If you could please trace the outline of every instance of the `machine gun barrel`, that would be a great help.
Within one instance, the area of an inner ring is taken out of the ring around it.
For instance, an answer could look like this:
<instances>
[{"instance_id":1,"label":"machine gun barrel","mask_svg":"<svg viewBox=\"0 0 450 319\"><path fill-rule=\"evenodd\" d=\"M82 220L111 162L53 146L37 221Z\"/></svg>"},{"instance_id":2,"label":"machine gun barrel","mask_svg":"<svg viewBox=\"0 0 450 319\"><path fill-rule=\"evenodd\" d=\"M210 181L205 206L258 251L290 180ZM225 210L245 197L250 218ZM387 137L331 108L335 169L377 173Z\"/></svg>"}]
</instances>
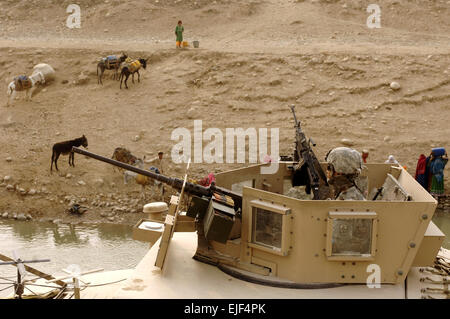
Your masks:
<instances>
[{"instance_id":1,"label":"machine gun barrel","mask_svg":"<svg viewBox=\"0 0 450 319\"><path fill-rule=\"evenodd\" d=\"M122 168L148 177L166 184L179 191L182 189L184 180L178 178L174 178L159 174L146 170L109 158L87 151L77 147L73 147L72 150L77 153L117 166ZM184 192L191 195L211 197L215 193L230 196L234 202L234 207L237 212L242 210L242 196L239 194L227 189L219 187L213 184L208 187L206 187L188 182L186 182Z\"/></svg>"},{"instance_id":2,"label":"machine gun barrel","mask_svg":"<svg viewBox=\"0 0 450 319\"><path fill-rule=\"evenodd\" d=\"M305 167L309 181L306 185L311 188L313 192L315 200L324 199L328 191L328 185L326 177L315 155L310 146L311 142L315 147L315 143L310 139L308 142L306 137L300 126L300 122L297 120L295 112L295 106L291 104L290 108L293 113L296 131L296 144L294 156L294 161L297 162L303 161L302 167Z\"/></svg>"}]
</instances>

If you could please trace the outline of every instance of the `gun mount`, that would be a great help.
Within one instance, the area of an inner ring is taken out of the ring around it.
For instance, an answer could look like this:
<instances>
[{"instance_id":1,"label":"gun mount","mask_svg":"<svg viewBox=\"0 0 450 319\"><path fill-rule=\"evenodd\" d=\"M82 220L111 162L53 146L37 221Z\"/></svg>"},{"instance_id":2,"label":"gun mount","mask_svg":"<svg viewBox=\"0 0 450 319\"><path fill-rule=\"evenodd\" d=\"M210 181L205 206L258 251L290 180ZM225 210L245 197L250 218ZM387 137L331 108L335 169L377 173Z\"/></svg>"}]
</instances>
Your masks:
<instances>
[{"instance_id":1,"label":"gun mount","mask_svg":"<svg viewBox=\"0 0 450 319\"><path fill-rule=\"evenodd\" d=\"M77 147L73 147L73 151L80 154L117 166L122 168L148 177L166 184L179 191L182 191L184 180L182 179L169 177L164 175L155 173L147 170L141 169L131 165L105 157L95 154ZM188 194L200 197L204 196L210 198L214 196L214 194L219 194L219 196L230 196L234 203L234 207L237 217L239 216L242 209L242 196L230 190L216 186L214 182L208 187L206 187L188 182L187 181L183 192Z\"/></svg>"},{"instance_id":2,"label":"gun mount","mask_svg":"<svg viewBox=\"0 0 450 319\"><path fill-rule=\"evenodd\" d=\"M143 169L118 161L98 155L73 146L73 151L78 153L125 169L161 182L183 193L190 195L192 199L187 210L187 217L195 219L198 221L197 227L201 235L208 240L213 240L218 242L225 243L229 238L233 238L240 235L240 223L242 208L242 196L239 194L227 189L219 187L213 183L208 187L206 187L188 182L186 180L169 177ZM235 224L238 231L232 231Z\"/></svg>"},{"instance_id":3,"label":"gun mount","mask_svg":"<svg viewBox=\"0 0 450 319\"><path fill-rule=\"evenodd\" d=\"M180 192L183 187L184 180L159 174L143 169L99 155L87 151L77 147L72 147L73 151L75 152L118 167L146 176L170 186ZM234 209L238 215L242 209L242 196L230 190L217 186L213 183L208 187L186 182L184 190L186 194L202 197L202 196L211 197L215 194L223 195L231 197L234 203Z\"/></svg>"}]
</instances>

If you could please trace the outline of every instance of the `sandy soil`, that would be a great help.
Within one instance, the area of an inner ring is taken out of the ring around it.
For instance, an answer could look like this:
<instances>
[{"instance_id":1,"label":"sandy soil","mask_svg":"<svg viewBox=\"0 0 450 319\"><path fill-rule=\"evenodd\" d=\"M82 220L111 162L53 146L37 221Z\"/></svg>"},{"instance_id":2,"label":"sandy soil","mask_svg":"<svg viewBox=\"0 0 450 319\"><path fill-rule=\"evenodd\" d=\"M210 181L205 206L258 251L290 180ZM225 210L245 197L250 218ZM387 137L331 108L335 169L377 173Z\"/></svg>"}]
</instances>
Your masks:
<instances>
[{"instance_id":1,"label":"sandy soil","mask_svg":"<svg viewBox=\"0 0 450 319\"><path fill-rule=\"evenodd\" d=\"M61 219L65 221L103 221L131 223L142 217L141 211L140 186L134 184L124 185L121 174L113 172L112 166L75 154L75 168L68 167L67 156L59 159L60 172L50 173L51 148L54 143L87 135L90 151L110 157L115 147L125 146L138 156L154 157L159 149L165 151L169 162L168 175L182 178L185 165L170 163L170 152L175 143L170 137L174 128L185 127L193 132L194 119L203 119L203 128L216 127L225 132L225 128L280 128L280 154L290 154L294 138L293 121L288 105L295 104L305 132L317 142L316 154L321 160L329 149L342 145L342 139L349 139L353 148L370 150L369 162L382 162L392 153L413 175L419 154L428 154L432 147L449 147L450 93L450 1L410 1L378 0L382 12L381 29L369 29L366 25L368 1L292 1L270 0L264 1L204 0L150 1L77 1L81 8L82 24L80 29L69 29L65 26L67 5L73 1L15 1L0 1L0 78L5 80L0 95L0 184L0 212L25 213L37 218ZM141 73L141 83L131 84L126 91L106 73L103 86L97 84L96 63L101 57L123 52L133 57L149 57L149 67ZM6 87L15 75L30 73L36 63L50 63L57 72L56 80L35 91L32 101L25 101L23 92L11 107L6 107ZM200 40L200 49L175 50L173 30L178 19L184 20L186 41ZM193 164L190 176L197 179L211 172L240 167L244 164ZM68 215L65 211L71 199L91 208L83 217ZM388 85L396 80L402 87L393 91ZM35 195L22 195L20 189L25 193L33 188ZM86 83L79 83L80 75L87 76ZM1 183L5 175L12 178ZM7 185L12 185L15 190L7 190ZM444 174L449 177L448 165ZM446 190L450 187L447 177Z\"/></svg>"}]
</instances>

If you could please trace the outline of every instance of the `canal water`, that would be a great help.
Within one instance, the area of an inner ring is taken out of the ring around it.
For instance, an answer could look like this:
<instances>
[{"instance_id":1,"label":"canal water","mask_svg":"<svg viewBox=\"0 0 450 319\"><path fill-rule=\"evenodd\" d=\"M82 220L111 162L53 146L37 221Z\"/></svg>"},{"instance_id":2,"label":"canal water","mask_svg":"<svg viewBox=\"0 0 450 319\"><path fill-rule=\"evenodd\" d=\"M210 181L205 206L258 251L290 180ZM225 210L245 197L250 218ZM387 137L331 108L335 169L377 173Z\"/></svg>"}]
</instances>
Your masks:
<instances>
[{"instance_id":1,"label":"canal water","mask_svg":"<svg viewBox=\"0 0 450 319\"><path fill-rule=\"evenodd\" d=\"M107 271L134 268L149 250L149 243L132 240L132 226L111 224L87 225L72 225L18 221L0 220L0 253L9 257L13 256L12 252L16 250L16 255L23 260L42 259L50 259L50 262L43 263L29 264L30 266L48 274L57 275L66 275L62 270L71 265L79 265L81 272L101 268ZM14 280L17 273L15 266L5 265L0 265L0 277ZM8 282L8 280L0 278L0 283ZM0 297L5 295L6 291L0 291ZM0 290L8 285L0 284ZM30 279L36 276L29 274Z\"/></svg>"},{"instance_id":2,"label":"canal water","mask_svg":"<svg viewBox=\"0 0 450 319\"><path fill-rule=\"evenodd\" d=\"M132 226L111 224L89 225L74 225L12 221L8 220L0 220L0 253L11 257L14 250L22 260L39 259L50 259L51 262L29 265L48 274L57 275L65 275L62 269L74 264L79 265L83 271L102 268L106 271L134 268L145 255L149 247L148 243L132 240ZM450 250L450 213L436 210L432 220L447 236L442 246ZM0 277L7 278L11 280L15 279L16 273L16 267L3 264L0 268ZM0 291L0 297L5 295L6 291ZM7 281L0 278L0 283ZM0 289L6 285L0 285ZM31 278L35 277L30 273Z\"/></svg>"},{"instance_id":3,"label":"canal water","mask_svg":"<svg viewBox=\"0 0 450 319\"><path fill-rule=\"evenodd\" d=\"M446 237L443 242L442 247L447 248L445 249L450 249L450 212L436 209L436 210L433 216L433 221L440 230L444 233Z\"/></svg>"}]
</instances>

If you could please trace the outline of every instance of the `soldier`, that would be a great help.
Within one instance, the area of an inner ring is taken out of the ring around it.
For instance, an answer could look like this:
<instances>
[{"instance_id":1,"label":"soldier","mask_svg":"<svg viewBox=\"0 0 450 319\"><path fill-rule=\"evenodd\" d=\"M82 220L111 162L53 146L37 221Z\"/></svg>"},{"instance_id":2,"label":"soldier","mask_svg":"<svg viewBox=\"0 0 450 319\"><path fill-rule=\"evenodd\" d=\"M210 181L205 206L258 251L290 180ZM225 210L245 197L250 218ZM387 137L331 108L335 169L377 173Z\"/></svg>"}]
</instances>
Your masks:
<instances>
[{"instance_id":1,"label":"soldier","mask_svg":"<svg viewBox=\"0 0 450 319\"><path fill-rule=\"evenodd\" d=\"M356 180L360 174L363 167L362 160L360 153L353 149L345 147L339 147L330 151L325 158L328 164L327 169L327 178L330 185L331 193L331 198L337 200L365 200L363 193L357 185Z\"/></svg>"}]
</instances>

